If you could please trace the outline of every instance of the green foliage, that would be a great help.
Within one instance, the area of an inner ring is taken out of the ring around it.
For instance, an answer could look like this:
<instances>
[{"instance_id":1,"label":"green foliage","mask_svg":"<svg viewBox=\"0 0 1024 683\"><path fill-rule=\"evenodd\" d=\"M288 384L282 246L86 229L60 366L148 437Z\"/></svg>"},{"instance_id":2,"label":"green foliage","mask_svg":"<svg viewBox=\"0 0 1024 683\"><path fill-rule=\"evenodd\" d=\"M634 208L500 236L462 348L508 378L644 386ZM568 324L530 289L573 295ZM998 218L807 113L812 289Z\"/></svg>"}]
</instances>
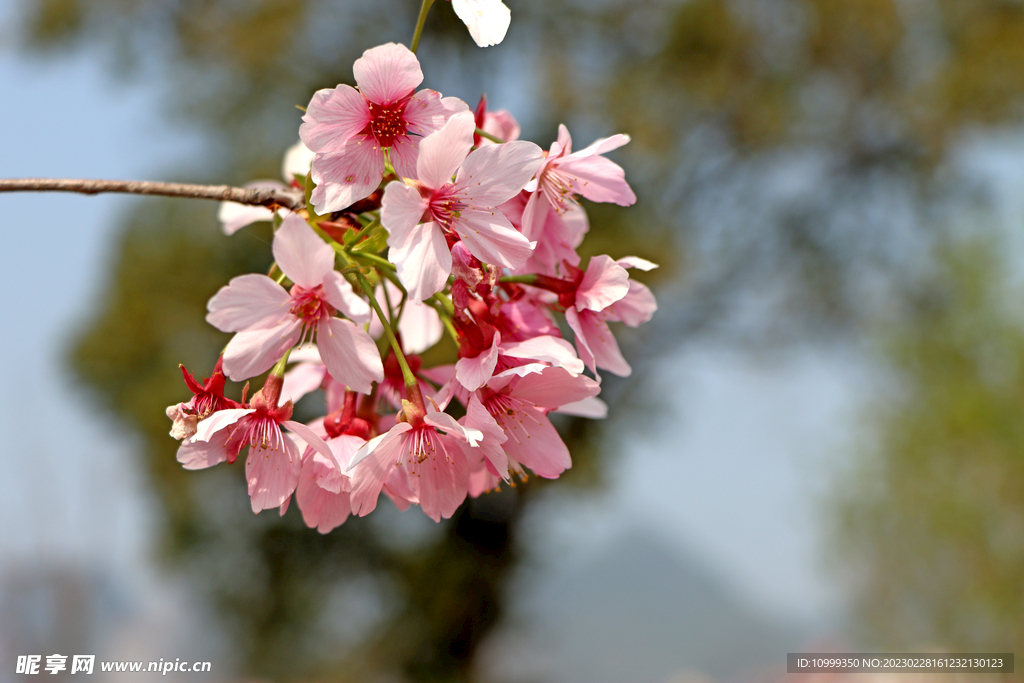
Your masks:
<instances>
[{"instance_id":1,"label":"green foliage","mask_svg":"<svg viewBox=\"0 0 1024 683\"><path fill-rule=\"evenodd\" d=\"M894 649L938 643L954 651L1019 652L1024 644L1024 591L1024 419L1024 332L1018 320L1006 315L1004 279L990 249L978 247L948 253L943 281L912 321L907 321L895 335L892 358L906 393L897 401L880 405L878 445L842 483L842 503L836 547L858 588L857 604L867 641Z\"/></svg>"}]
</instances>

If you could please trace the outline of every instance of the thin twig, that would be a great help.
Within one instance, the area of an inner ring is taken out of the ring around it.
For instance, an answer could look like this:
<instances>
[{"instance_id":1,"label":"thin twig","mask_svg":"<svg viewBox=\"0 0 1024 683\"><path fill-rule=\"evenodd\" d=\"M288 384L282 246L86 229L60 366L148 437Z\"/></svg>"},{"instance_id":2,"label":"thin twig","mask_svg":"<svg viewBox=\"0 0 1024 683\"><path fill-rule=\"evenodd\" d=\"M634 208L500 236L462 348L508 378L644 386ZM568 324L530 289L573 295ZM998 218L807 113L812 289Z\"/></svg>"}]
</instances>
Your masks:
<instances>
[{"instance_id":1,"label":"thin twig","mask_svg":"<svg viewBox=\"0 0 1024 683\"><path fill-rule=\"evenodd\" d=\"M236 202L242 204L260 206L279 206L294 210L305 207L304 196L298 190L283 190L271 188L240 188L224 185L203 185L140 181L123 181L76 179L52 179L27 178L23 179L0 179L0 192L46 191L75 192L90 195L104 193L120 193L208 199Z\"/></svg>"}]
</instances>

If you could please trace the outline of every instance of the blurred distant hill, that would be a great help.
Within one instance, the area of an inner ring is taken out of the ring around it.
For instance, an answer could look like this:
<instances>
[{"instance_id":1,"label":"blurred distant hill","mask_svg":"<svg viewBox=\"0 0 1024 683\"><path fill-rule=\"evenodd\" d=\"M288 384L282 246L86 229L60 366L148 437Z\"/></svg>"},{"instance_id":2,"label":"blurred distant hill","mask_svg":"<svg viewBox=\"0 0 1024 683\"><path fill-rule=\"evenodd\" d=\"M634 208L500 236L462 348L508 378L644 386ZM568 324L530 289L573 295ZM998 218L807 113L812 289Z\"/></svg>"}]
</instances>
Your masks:
<instances>
[{"instance_id":1,"label":"blurred distant hill","mask_svg":"<svg viewBox=\"0 0 1024 683\"><path fill-rule=\"evenodd\" d=\"M562 683L665 683L680 675L709 677L719 681L739 680L749 674L784 670L786 652L797 651L810 637L810 626L782 622L755 610L701 563L662 544L649 531L637 530L625 534L570 573L563 572L538 586L528 604L518 605L529 625L527 634L511 644L497 633L493 676L500 681L551 681Z\"/></svg>"}]
</instances>

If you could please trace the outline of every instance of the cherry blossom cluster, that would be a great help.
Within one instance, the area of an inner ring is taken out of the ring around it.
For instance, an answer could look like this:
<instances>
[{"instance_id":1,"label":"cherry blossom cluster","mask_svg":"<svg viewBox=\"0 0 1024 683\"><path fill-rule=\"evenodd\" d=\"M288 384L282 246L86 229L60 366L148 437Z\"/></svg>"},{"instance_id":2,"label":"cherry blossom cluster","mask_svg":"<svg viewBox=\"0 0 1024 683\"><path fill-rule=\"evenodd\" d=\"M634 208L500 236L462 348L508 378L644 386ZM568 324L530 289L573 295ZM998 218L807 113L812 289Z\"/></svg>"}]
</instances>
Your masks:
<instances>
[{"instance_id":1,"label":"cherry blossom cluster","mask_svg":"<svg viewBox=\"0 0 1024 683\"><path fill-rule=\"evenodd\" d=\"M208 379L201 382L181 368L192 399L166 409L180 446L176 457L188 470L233 462L246 450L245 471L253 511L288 508L293 495L306 523L323 533L374 510L382 493L402 510L416 504L435 521L451 516L464 500L533 475L554 479L571 466L571 455L550 420L552 411L600 419L608 408L599 398L602 370L625 377L631 373L608 323L639 326L657 310L653 293L629 273L657 266L638 257L593 256L584 268L577 252L589 225L580 199L630 206L636 199L619 166L602 155L629 142L625 134L604 138L576 152L565 125L547 151L519 137L520 127L507 111L489 111L483 98L473 111L464 101L419 87L424 78L416 55L403 45L391 43L368 50L353 65L356 87L342 85L315 93L303 116L299 142L285 156L283 185L306 190L307 209L295 211L224 204L219 217L228 235L257 220L273 221L273 265L268 273L236 276L209 300L207 322L232 336ZM322 388L325 414L305 424L292 419L294 402ZM453 363L425 367L421 355L448 335L458 351ZM225 396L226 380L246 383L237 400ZM249 382L269 371L260 389L247 399Z\"/></svg>"}]
</instances>

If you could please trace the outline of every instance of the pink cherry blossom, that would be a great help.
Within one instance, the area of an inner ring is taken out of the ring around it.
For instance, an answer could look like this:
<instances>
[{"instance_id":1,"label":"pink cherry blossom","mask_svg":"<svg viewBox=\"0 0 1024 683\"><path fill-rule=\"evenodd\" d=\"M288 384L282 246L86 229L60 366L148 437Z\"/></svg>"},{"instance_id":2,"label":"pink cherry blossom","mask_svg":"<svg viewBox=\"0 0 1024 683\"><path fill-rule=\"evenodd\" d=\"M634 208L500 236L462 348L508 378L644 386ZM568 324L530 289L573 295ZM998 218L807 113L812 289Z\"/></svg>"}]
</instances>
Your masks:
<instances>
[{"instance_id":1,"label":"pink cherry blossom","mask_svg":"<svg viewBox=\"0 0 1024 683\"><path fill-rule=\"evenodd\" d=\"M566 321L574 333L579 356L594 372L598 366L624 378L632 373L632 369L622 355L615 338L608 327L606 320L610 315L609 307L625 297L629 291L629 277L627 271L606 255L592 257L573 296L574 300L566 309Z\"/></svg>"},{"instance_id":2,"label":"pink cherry blossom","mask_svg":"<svg viewBox=\"0 0 1024 683\"><path fill-rule=\"evenodd\" d=\"M187 469L202 469L223 462L234 463L242 449L248 447L249 453L246 462L246 475L253 512L279 507L288 499L298 484L301 452L293 438L281 430L282 425L298 434L302 441L330 460L335 459L332 451L309 427L291 420L292 406L290 401L278 406L282 379L271 374L263 389L255 394L248 408L219 410L199 423L196 434L179 447L177 459Z\"/></svg>"},{"instance_id":3,"label":"pink cherry blossom","mask_svg":"<svg viewBox=\"0 0 1024 683\"><path fill-rule=\"evenodd\" d=\"M473 256L486 263L511 268L520 267L529 256L534 246L495 208L518 193L543 162L541 151L534 143L519 141L480 148L470 153L475 127L472 112L456 114L440 131L427 137L421 142L415 182L409 184L391 183L384 192L381 220L389 232L389 259L396 264L399 277L413 301L421 301L441 290L452 268L452 260L448 240L461 239Z\"/></svg>"},{"instance_id":4,"label":"pink cherry blossom","mask_svg":"<svg viewBox=\"0 0 1024 683\"><path fill-rule=\"evenodd\" d=\"M513 141L518 139L521 131L519 124L508 110L488 111L486 96L481 96L475 114L475 124L477 128L505 142ZM497 143L476 133L474 133L474 145L478 147Z\"/></svg>"},{"instance_id":5,"label":"pink cherry blossom","mask_svg":"<svg viewBox=\"0 0 1024 683\"><path fill-rule=\"evenodd\" d=\"M351 480L335 466L335 462L312 449L307 449L303 459L296 491L296 499L302 514L304 522L311 528L315 528L322 534L326 534L344 522L352 512L350 498ZM348 462L359 447L365 443L364 439L349 435L343 435L326 441L334 454L336 462Z\"/></svg>"},{"instance_id":6,"label":"pink cherry blossom","mask_svg":"<svg viewBox=\"0 0 1024 683\"><path fill-rule=\"evenodd\" d=\"M517 274L538 273L562 278L568 274L563 264L577 266L581 260L576 250L580 245L589 229L589 222L584 208L574 202L565 202L559 211L539 192L522 192L499 207L517 229L521 230L527 239L536 242L536 246L528 261L513 272Z\"/></svg>"},{"instance_id":7,"label":"pink cherry blossom","mask_svg":"<svg viewBox=\"0 0 1024 683\"><path fill-rule=\"evenodd\" d=\"M470 408L478 400L485 410L481 412L467 411L466 427L478 430L485 435L494 427L484 418L489 417L507 435L502 447L507 463L507 469L501 468L501 460L489 459L499 474L506 477L506 470L521 472L524 464L541 477L556 478L572 464L568 450L546 415L548 411L596 396L601 388L596 381L581 375L574 375L563 368L548 367L538 372L519 377L510 372L496 377L483 389L470 399Z\"/></svg>"},{"instance_id":8,"label":"pink cherry blossom","mask_svg":"<svg viewBox=\"0 0 1024 683\"><path fill-rule=\"evenodd\" d=\"M404 45L389 43L365 51L352 67L358 90L347 85L315 92L303 118L300 135L307 147L316 153L311 169L312 179L317 184L310 198L319 214L340 210L369 195L379 186L385 167L385 149L390 149L390 162L399 176L408 177L415 172L420 138L439 129L453 113L467 110L467 105L456 98L441 98L439 93L426 89L413 93L424 78L417 57Z\"/></svg>"},{"instance_id":9,"label":"pink cherry blossom","mask_svg":"<svg viewBox=\"0 0 1024 683\"><path fill-rule=\"evenodd\" d=\"M466 25L474 42L480 47L486 47L498 44L503 41L510 23L510 10L499 0L451 0L453 8L458 16Z\"/></svg>"},{"instance_id":10,"label":"pink cherry blossom","mask_svg":"<svg viewBox=\"0 0 1024 683\"><path fill-rule=\"evenodd\" d=\"M407 487L427 515L436 521L450 517L466 497L468 488L469 466L459 442L476 445L484 436L479 430L464 427L444 412L428 411L417 425L399 421L387 432L369 441L357 451L349 467L352 480L352 510L361 517L372 512L382 489Z\"/></svg>"},{"instance_id":11,"label":"pink cherry blossom","mask_svg":"<svg viewBox=\"0 0 1024 683\"><path fill-rule=\"evenodd\" d=\"M368 304L354 293L350 284L334 268L334 253L299 216L293 214L287 217L275 236L272 248L278 267L295 283L289 292L265 275L251 274L234 278L208 302L208 322L225 332L237 332L224 351L224 370L235 382L263 373L304 337L315 336L320 353L328 370L334 378L356 390L369 393L372 382L383 379L383 368L375 343L362 328L351 321L366 323L371 315ZM336 310L344 313L350 320L334 317Z\"/></svg>"}]
</instances>

